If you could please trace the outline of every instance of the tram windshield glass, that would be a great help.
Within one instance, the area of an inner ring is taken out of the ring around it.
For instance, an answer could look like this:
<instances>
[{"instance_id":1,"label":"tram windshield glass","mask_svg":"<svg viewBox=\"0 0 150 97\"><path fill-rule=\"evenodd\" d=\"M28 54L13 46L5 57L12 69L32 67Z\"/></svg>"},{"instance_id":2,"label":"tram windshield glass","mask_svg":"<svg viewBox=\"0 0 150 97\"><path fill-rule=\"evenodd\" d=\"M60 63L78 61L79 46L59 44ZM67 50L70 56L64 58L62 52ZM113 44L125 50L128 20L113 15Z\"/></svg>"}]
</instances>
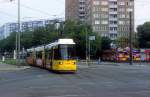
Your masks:
<instances>
[{"instance_id":1,"label":"tram windshield glass","mask_svg":"<svg viewBox=\"0 0 150 97\"><path fill-rule=\"evenodd\" d=\"M66 60L70 60L75 58L75 46L73 45L59 45L57 50L55 50L54 54L54 58L57 59Z\"/></svg>"}]
</instances>

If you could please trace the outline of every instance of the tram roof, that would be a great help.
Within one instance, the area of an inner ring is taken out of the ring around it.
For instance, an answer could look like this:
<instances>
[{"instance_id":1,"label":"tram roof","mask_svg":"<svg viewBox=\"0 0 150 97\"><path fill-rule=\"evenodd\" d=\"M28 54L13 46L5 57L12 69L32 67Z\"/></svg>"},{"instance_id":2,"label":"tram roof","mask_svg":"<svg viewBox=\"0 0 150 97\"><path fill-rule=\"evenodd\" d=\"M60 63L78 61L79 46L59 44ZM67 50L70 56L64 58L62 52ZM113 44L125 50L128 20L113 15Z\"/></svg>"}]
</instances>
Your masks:
<instances>
[{"instance_id":1,"label":"tram roof","mask_svg":"<svg viewBox=\"0 0 150 97\"><path fill-rule=\"evenodd\" d=\"M40 47L37 47L36 46L35 51L40 51L44 50L44 46L38 46Z\"/></svg>"},{"instance_id":2,"label":"tram roof","mask_svg":"<svg viewBox=\"0 0 150 97\"><path fill-rule=\"evenodd\" d=\"M39 46L39 47L27 49L27 52L33 52L35 50L36 51L40 51L44 50L44 46Z\"/></svg>"},{"instance_id":3,"label":"tram roof","mask_svg":"<svg viewBox=\"0 0 150 97\"><path fill-rule=\"evenodd\" d=\"M58 44L74 44L76 43L72 40L74 39L59 39L58 42Z\"/></svg>"},{"instance_id":4,"label":"tram roof","mask_svg":"<svg viewBox=\"0 0 150 97\"><path fill-rule=\"evenodd\" d=\"M44 46L39 46L35 48L33 48L27 49L27 52L31 52L35 50L36 51L41 51L45 49L43 48L47 49L50 49L55 46L63 44L74 44L76 43L72 40L74 39L58 39L57 41Z\"/></svg>"},{"instance_id":5,"label":"tram roof","mask_svg":"<svg viewBox=\"0 0 150 97\"><path fill-rule=\"evenodd\" d=\"M27 49L27 52L32 52L33 50L33 48L29 48L31 49Z\"/></svg>"},{"instance_id":6,"label":"tram roof","mask_svg":"<svg viewBox=\"0 0 150 97\"><path fill-rule=\"evenodd\" d=\"M56 46L62 44L74 44L76 43L72 40L74 39L58 39L58 41L51 43L45 46L45 48L49 49L53 47L54 46Z\"/></svg>"}]
</instances>

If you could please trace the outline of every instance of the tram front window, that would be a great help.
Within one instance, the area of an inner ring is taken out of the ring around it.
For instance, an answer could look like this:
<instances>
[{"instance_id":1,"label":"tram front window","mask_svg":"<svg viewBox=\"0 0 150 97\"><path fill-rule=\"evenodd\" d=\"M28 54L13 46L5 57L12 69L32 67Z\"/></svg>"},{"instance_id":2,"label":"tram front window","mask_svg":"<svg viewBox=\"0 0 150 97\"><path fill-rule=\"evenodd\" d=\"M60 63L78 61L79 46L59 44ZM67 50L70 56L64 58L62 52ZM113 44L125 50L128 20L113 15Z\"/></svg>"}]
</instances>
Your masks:
<instances>
[{"instance_id":1,"label":"tram front window","mask_svg":"<svg viewBox=\"0 0 150 97\"><path fill-rule=\"evenodd\" d=\"M66 45L60 45L60 51L61 59L67 60L68 58L68 46Z\"/></svg>"},{"instance_id":2,"label":"tram front window","mask_svg":"<svg viewBox=\"0 0 150 97\"><path fill-rule=\"evenodd\" d=\"M75 52L74 45L60 45L57 47L55 47L54 52L54 59L59 60L70 60L75 58Z\"/></svg>"},{"instance_id":3,"label":"tram front window","mask_svg":"<svg viewBox=\"0 0 150 97\"><path fill-rule=\"evenodd\" d=\"M66 60L73 59L73 58L75 55L75 51L73 50L75 50L73 45L60 45L60 55L61 59Z\"/></svg>"}]
</instances>

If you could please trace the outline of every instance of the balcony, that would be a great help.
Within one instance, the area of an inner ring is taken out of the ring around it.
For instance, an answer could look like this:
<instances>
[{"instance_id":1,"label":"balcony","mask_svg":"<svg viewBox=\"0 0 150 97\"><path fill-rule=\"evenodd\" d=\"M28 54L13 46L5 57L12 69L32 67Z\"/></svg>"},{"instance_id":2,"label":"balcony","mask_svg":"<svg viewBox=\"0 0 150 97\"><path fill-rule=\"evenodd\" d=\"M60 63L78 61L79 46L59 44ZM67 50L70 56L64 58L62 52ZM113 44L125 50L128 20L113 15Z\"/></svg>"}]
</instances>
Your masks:
<instances>
[{"instance_id":1,"label":"balcony","mask_svg":"<svg viewBox=\"0 0 150 97\"><path fill-rule=\"evenodd\" d=\"M109 14L117 14L117 11L109 11Z\"/></svg>"},{"instance_id":2,"label":"balcony","mask_svg":"<svg viewBox=\"0 0 150 97\"><path fill-rule=\"evenodd\" d=\"M115 18L109 17L109 21L117 21L118 19L119 18Z\"/></svg>"},{"instance_id":3,"label":"balcony","mask_svg":"<svg viewBox=\"0 0 150 97\"><path fill-rule=\"evenodd\" d=\"M118 27L118 25L116 24L109 24L109 27Z\"/></svg>"},{"instance_id":4,"label":"balcony","mask_svg":"<svg viewBox=\"0 0 150 97\"><path fill-rule=\"evenodd\" d=\"M109 5L109 8L117 8L117 5Z\"/></svg>"},{"instance_id":5,"label":"balcony","mask_svg":"<svg viewBox=\"0 0 150 97\"><path fill-rule=\"evenodd\" d=\"M108 0L111 1L118 1L116 0Z\"/></svg>"},{"instance_id":6,"label":"balcony","mask_svg":"<svg viewBox=\"0 0 150 97\"><path fill-rule=\"evenodd\" d=\"M109 31L110 34L117 34L117 31Z\"/></svg>"}]
</instances>

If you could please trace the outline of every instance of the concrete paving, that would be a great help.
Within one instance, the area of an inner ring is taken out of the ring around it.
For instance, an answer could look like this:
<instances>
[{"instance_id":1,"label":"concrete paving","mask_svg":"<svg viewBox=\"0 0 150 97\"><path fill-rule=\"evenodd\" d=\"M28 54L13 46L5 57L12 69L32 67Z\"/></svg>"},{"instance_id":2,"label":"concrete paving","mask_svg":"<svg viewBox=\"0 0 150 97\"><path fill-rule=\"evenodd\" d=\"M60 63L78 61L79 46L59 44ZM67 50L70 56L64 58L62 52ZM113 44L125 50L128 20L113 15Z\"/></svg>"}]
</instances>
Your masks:
<instances>
[{"instance_id":1,"label":"concrete paving","mask_svg":"<svg viewBox=\"0 0 150 97\"><path fill-rule=\"evenodd\" d=\"M90 64L89 66L81 64L79 64L79 68L77 73L75 74L56 74L49 71L33 67L27 69L8 72L0 72L0 97L150 97L150 66L149 64L145 65L131 65L133 66L127 65L102 65Z\"/></svg>"}]
</instances>

